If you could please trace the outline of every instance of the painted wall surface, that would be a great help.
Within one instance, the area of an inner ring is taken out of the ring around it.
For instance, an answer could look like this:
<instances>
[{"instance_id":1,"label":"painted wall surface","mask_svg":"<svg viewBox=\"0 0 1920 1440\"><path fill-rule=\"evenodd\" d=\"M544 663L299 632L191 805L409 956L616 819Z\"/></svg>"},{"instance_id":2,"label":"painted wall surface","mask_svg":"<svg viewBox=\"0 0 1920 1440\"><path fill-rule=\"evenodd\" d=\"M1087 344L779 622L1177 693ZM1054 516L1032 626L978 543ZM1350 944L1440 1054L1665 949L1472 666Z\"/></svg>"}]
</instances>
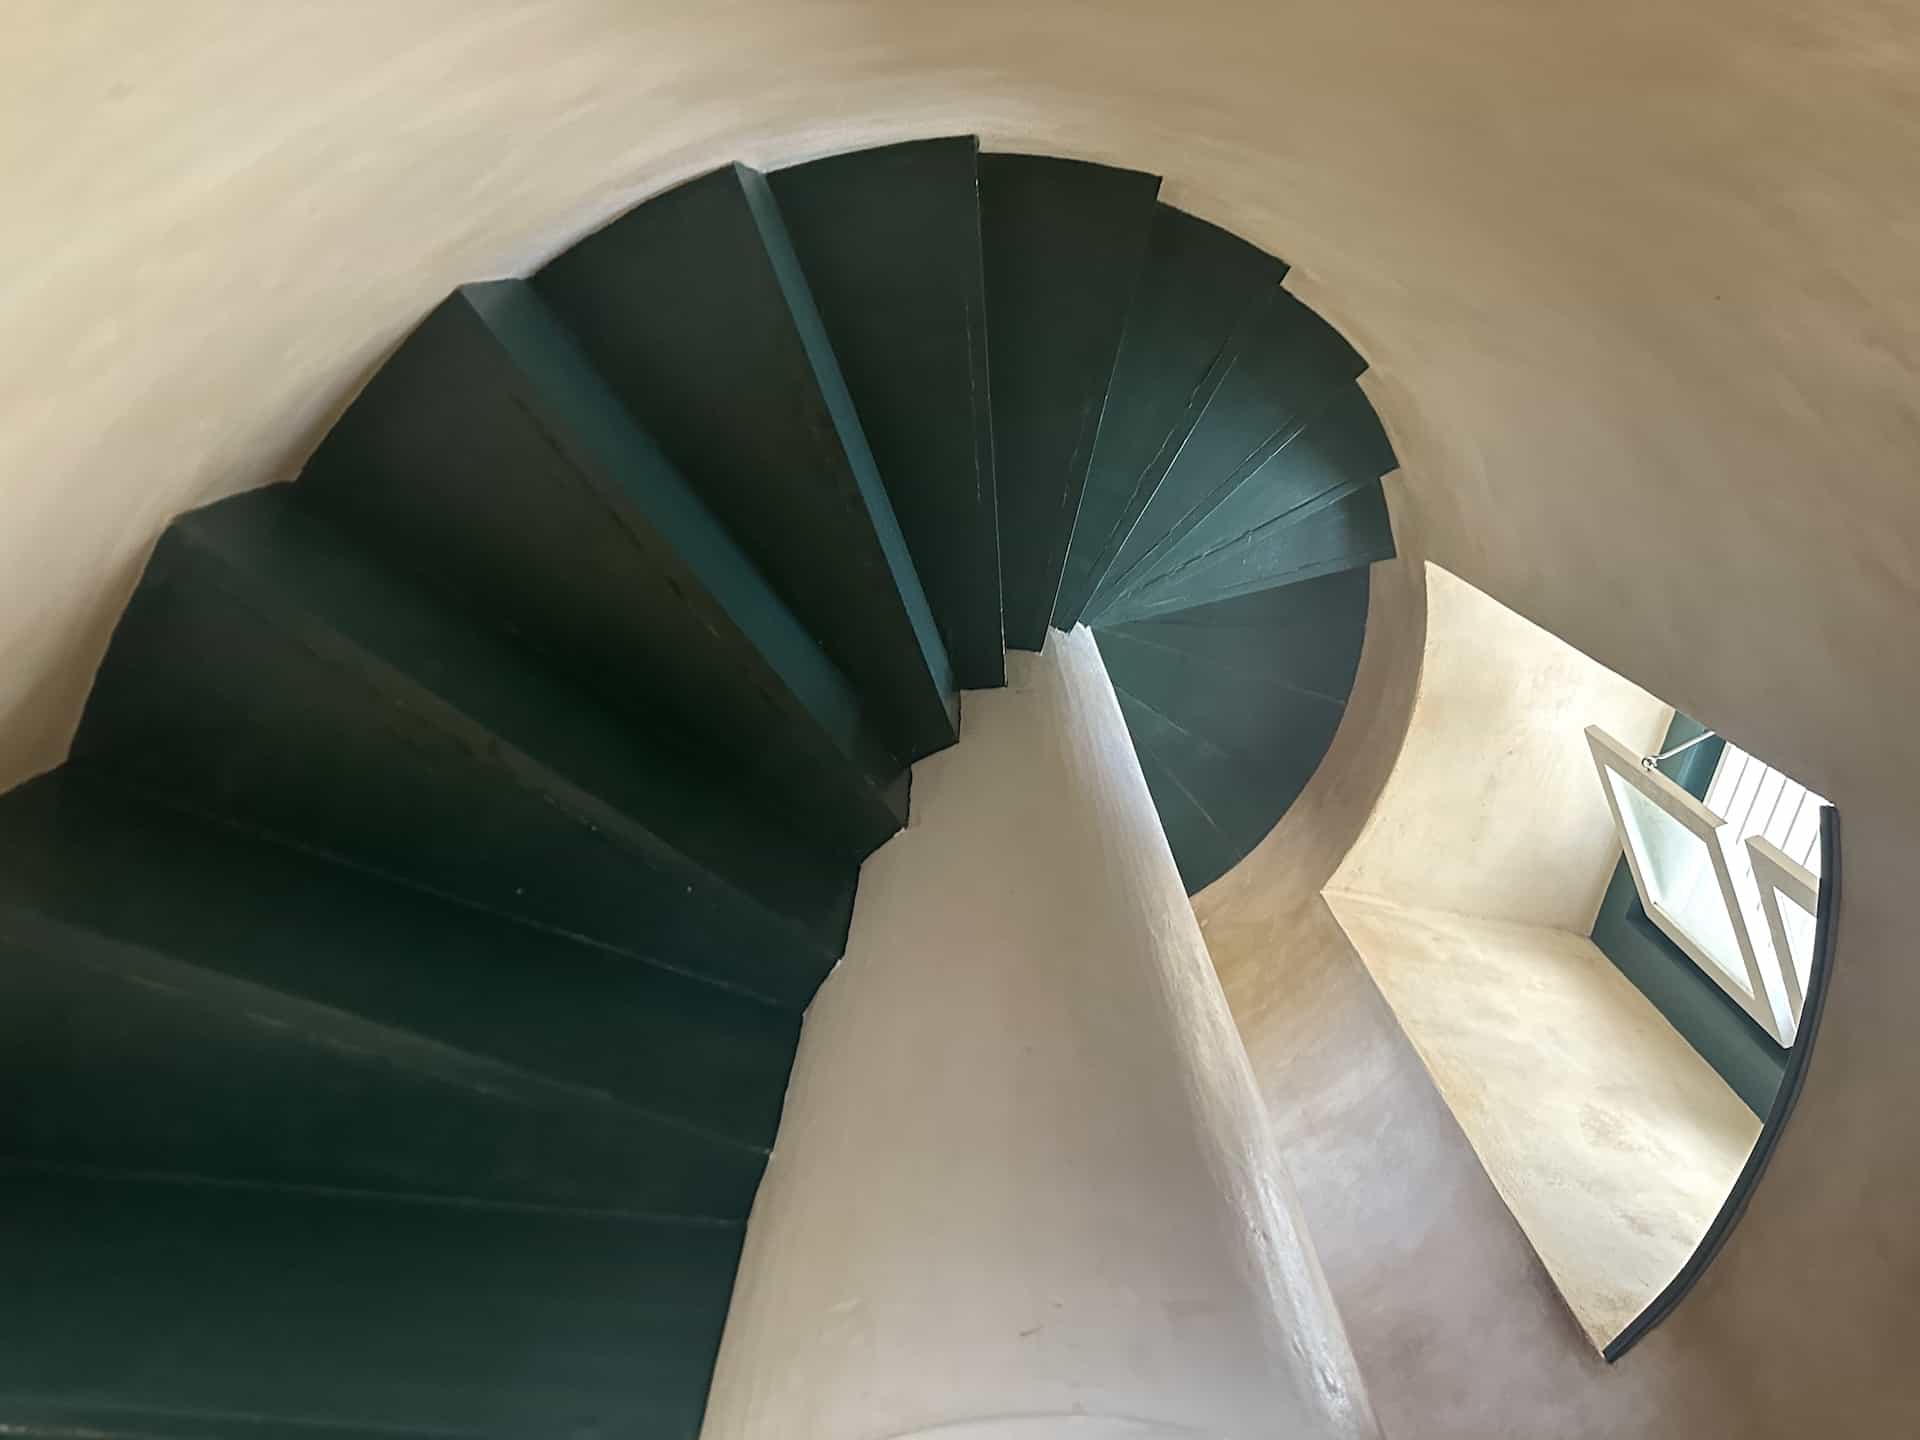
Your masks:
<instances>
[{"instance_id":1,"label":"painted wall surface","mask_svg":"<svg viewBox=\"0 0 1920 1440\"><path fill-rule=\"evenodd\" d=\"M1395 530L1455 573L1833 798L1844 819L1847 885L1830 1007L1799 1110L1744 1220L1699 1290L1621 1368L1592 1374L1556 1350L1495 1197L1475 1183L1362 988L1289 981L1287 1011L1326 1022L1282 1119L1352 1150L1332 1209L1310 1171L1301 1184L1333 1276L1401 1312L1430 1345L1376 1359L1376 1401L1424 1436L1423 1418L1490 1405L1487 1435L1892 1435L1920 1430L1920 1234L1911 1223L1920 1127L1887 1125L1887 1101L1920 1083L1910 895L1920 833L1920 682L1909 637L1920 632L1920 282L1920 30L1903 4L1706 0L1690 5L1298 0L1295 4L870 0L420 0L293 7L209 1L18 0L0 62L0 778L14 779L58 761L114 615L164 518L189 504L286 475L385 349L457 281L525 269L629 200L731 157L767 164L887 138L976 128L990 145L1080 155L1164 172L1167 197L1292 262L1290 284L1359 345L1406 470ZM1363 786L1349 773L1295 814L1326 818ZM1402 1224L1439 1270L1391 1270ZM1331 966L1311 909L1283 922ZM1376 1170L1368 1157L1400 1147L1412 1171ZM1278 889L1247 925L1282 923ZM1447 1305L1454 1338L1421 1327Z\"/></svg>"},{"instance_id":2,"label":"painted wall surface","mask_svg":"<svg viewBox=\"0 0 1920 1440\"><path fill-rule=\"evenodd\" d=\"M1366 821L1391 773L1411 720L1427 637L1427 586L1420 561L1406 558L1374 566L1368 633L1346 720L1326 760L1288 816L1249 858L1194 901L1249 1054L1384 1432L1426 1440L1464 1440L1740 1434L1726 1398L1685 1383L1687 1358L1663 1347L1671 1326L1613 1368L1607 1368L1565 1303L1321 892Z\"/></svg>"},{"instance_id":3,"label":"painted wall surface","mask_svg":"<svg viewBox=\"0 0 1920 1440\"><path fill-rule=\"evenodd\" d=\"M1388 783L1331 883L1337 888L1409 906L1588 934L1619 854L1619 842L1583 733L1593 723L1646 752L1666 731L1672 709L1439 567L1427 566L1427 637L1414 714Z\"/></svg>"},{"instance_id":4,"label":"painted wall surface","mask_svg":"<svg viewBox=\"0 0 1920 1440\"><path fill-rule=\"evenodd\" d=\"M1724 1201L1759 1131L1755 1117L1655 1009L1596 949L1586 934L1620 851L1583 733L1593 723L1646 751L1667 731L1670 708L1435 565L1425 565L1425 638L1403 743L1354 843L1328 882L1325 899L1561 1293L1597 1349L1609 1343L1654 1298L1691 1255ZM1231 962L1258 973L1258 956L1239 954ZM1265 962L1283 976L1288 962L1276 955Z\"/></svg>"},{"instance_id":5,"label":"painted wall surface","mask_svg":"<svg viewBox=\"0 0 1920 1440\"><path fill-rule=\"evenodd\" d=\"M963 743L916 765L912 824L865 864L848 952L810 1008L773 1158L755 1207L704 1430L707 1440L834 1440L904 1436L1212 1437L1352 1440L1379 1435L1290 1193L1250 1071L1089 631L1051 636L1044 656L1012 655L1009 689L966 694Z\"/></svg>"},{"instance_id":6,"label":"painted wall surface","mask_svg":"<svg viewBox=\"0 0 1920 1440\"><path fill-rule=\"evenodd\" d=\"M1568 1308L1372 979L1323 900L1281 912L1238 907L1233 915L1216 912L1205 931L1217 957L1319 1254L1386 1435L1417 1440L1583 1440L1770 1436L1796 1433L1749 1414L1740 1400L1691 1375L1715 1349L1713 1340L1692 1334L1685 1309L1615 1366L1606 1365ZM1228 966L1238 946L1262 935L1285 937L1261 952L1286 956L1285 968ZM1886 1433L1836 1424L1824 1433L1848 1436Z\"/></svg>"},{"instance_id":7,"label":"painted wall surface","mask_svg":"<svg viewBox=\"0 0 1920 1440\"><path fill-rule=\"evenodd\" d=\"M1760 1121L1587 937L1561 930L1406 907L1330 889L1324 897L1508 1206L1596 1350L1612 1342L1655 1298L1691 1256L1725 1201L1759 1134Z\"/></svg>"}]
</instances>

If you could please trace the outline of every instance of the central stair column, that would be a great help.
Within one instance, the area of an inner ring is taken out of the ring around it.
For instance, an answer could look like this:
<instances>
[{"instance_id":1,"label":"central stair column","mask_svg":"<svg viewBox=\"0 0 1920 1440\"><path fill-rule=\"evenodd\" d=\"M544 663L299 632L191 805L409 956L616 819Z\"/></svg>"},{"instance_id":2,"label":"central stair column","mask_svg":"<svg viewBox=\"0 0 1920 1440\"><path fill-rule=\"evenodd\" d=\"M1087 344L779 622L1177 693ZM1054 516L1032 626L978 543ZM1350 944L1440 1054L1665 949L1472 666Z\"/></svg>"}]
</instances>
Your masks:
<instances>
[{"instance_id":1,"label":"central stair column","mask_svg":"<svg viewBox=\"0 0 1920 1440\"><path fill-rule=\"evenodd\" d=\"M1044 654L1009 654L1009 688L966 694L962 743L915 766L912 824L865 862L847 953L809 1009L776 1143L754 1210L705 1422L704 1440L886 1440L911 1436L1091 1440L1165 1436L1361 1440L1379 1433L1282 1166L1253 1079L1091 634L1050 634Z\"/></svg>"}]
</instances>

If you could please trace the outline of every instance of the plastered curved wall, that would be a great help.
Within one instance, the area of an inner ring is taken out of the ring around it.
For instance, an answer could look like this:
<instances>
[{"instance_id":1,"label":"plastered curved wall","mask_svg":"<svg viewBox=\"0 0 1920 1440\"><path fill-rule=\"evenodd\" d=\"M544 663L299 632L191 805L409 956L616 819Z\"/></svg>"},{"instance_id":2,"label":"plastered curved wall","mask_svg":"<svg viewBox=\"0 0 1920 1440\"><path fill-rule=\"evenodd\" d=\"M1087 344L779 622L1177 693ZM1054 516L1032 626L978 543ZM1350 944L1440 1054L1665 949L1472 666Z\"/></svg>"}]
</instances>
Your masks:
<instances>
[{"instance_id":1,"label":"plastered curved wall","mask_svg":"<svg viewBox=\"0 0 1920 1440\"><path fill-rule=\"evenodd\" d=\"M1050 635L1044 655L1011 657L1007 688L966 695L963 742L914 766L914 819L864 864L846 955L810 1005L773 1155L754 1207L702 1433L704 1440L851 1440L952 1435L955 1440L1381 1440L1342 1328L1304 1231L1257 1092L1091 632Z\"/></svg>"},{"instance_id":2,"label":"plastered curved wall","mask_svg":"<svg viewBox=\"0 0 1920 1440\"><path fill-rule=\"evenodd\" d=\"M1704 1411L1733 1433L1903 1433L1920 1418L1911 1364L1920 1255L1906 1200L1920 1176L1920 1129L1887 1126L1884 1101L1920 1080L1908 896L1920 835L1920 684L1910 639L1920 628L1920 295L1911 260L1920 221L1920 27L1899 3L1508 4L1506 0L978 4L441 0L319 6L23 0L9 8L0 75L0 499L0 778L57 762L113 617L165 516L204 499L286 475L384 350L457 280L523 269L628 200L729 157L765 164L893 137L973 128L992 146L1036 148L1161 170L1168 197L1294 263L1294 287L1357 342L1408 473L1395 523L1451 571L1832 796L1847 819L1847 898L1820 1054L1794 1122L1743 1224L1697 1293L1608 1383L1640 1389L1652 1416Z\"/></svg>"},{"instance_id":3,"label":"plastered curved wall","mask_svg":"<svg viewBox=\"0 0 1920 1440\"><path fill-rule=\"evenodd\" d=\"M1671 717L1671 707L1564 646L1435 565L1424 567L1427 631L1415 707L1386 785L1329 885L1402 905L1587 934L1619 855L1619 842L1585 747L1584 726L1595 723L1646 754L1658 747Z\"/></svg>"}]
</instances>

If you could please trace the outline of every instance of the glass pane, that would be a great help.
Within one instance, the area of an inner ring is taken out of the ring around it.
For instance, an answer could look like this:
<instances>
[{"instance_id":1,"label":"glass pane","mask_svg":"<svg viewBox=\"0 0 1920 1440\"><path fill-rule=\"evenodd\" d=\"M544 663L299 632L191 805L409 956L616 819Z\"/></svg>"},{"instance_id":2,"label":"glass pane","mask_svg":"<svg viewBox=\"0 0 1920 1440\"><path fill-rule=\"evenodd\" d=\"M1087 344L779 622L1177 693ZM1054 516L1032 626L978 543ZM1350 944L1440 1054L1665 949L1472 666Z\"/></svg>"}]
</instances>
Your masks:
<instances>
[{"instance_id":1,"label":"glass pane","mask_svg":"<svg viewBox=\"0 0 1920 1440\"><path fill-rule=\"evenodd\" d=\"M1730 743L1726 743L1704 801L1708 809L1722 816L1726 815L1735 789L1744 773L1748 760L1746 753Z\"/></svg>"},{"instance_id":2,"label":"glass pane","mask_svg":"<svg viewBox=\"0 0 1920 1440\"><path fill-rule=\"evenodd\" d=\"M1806 794L1805 788L1790 780L1785 779L1773 810L1761 832L1770 843L1783 847Z\"/></svg>"},{"instance_id":3,"label":"glass pane","mask_svg":"<svg viewBox=\"0 0 1920 1440\"><path fill-rule=\"evenodd\" d=\"M1752 994L1739 942L1721 890L1708 844L1611 770L1606 775L1618 802L1637 867L1647 887L1649 904L1663 912L1666 919L1684 932L1688 940L1743 993Z\"/></svg>"},{"instance_id":4,"label":"glass pane","mask_svg":"<svg viewBox=\"0 0 1920 1440\"><path fill-rule=\"evenodd\" d=\"M1747 835L1765 830L1786 783L1786 777L1777 770L1767 767L1762 777L1747 817L1733 834L1735 841L1744 839Z\"/></svg>"},{"instance_id":5,"label":"glass pane","mask_svg":"<svg viewBox=\"0 0 1920 1440\"><path fill-rule=\"evenodd\" d=\"M1790 856L1816 875L1820 874L1820 822L1819 811L1822 803L1819 797L1807 791L1782 849Z\"/></svg>"},{"instance_id":6,"label":"glass pane","mask_svg":"<svg viewBox=\"0 0 1920 1440\"><path fill-rule=\"evenodd\" d=\"M1764 780L1772 773L1768 767L1748 757L1748 762L1743 769L1726 810L1717 812L1734 826L1735 836L1747 834L1747 821Z\"/></svg>"}]
</instances>

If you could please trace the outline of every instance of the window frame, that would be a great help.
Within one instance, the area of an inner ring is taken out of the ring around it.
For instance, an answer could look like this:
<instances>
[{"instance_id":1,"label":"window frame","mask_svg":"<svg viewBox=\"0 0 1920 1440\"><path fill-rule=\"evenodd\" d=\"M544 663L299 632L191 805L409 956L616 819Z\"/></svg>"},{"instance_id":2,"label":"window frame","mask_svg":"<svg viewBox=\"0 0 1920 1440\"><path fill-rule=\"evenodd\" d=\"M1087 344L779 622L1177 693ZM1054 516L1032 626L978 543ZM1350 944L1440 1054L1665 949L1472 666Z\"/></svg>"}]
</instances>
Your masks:
<instances>
[{"instance_id":1,"label":"window frame","mask_svg":"<svg viewBox=\"0 0 1920 1440\"><path fill-rule=\"evenodd\" d=\"M1820 878L1763 835L1749 836L1745 842L1796 1030L1802 1018L1806 1000L1805 990L1811 988L1811 966L1814 960L1809 956L1809 981L1802 987L1781 905L1783 896L1817 921Z\"/></svg>"},{"instance_id":2,"label":"window frame","mask_svg":"<svg viewBox=\"0 0 1920 1440\"><path fill-rule=\"evenodd\" d=\"M1758 907L1750 907L1739 883L1747 867L1735 865L1733 828L1696 797L1656 769L1645 768L1639 755L1597 726L1587 726L1585 735L1640 901L1651 922L1780 1046L1792 1045L1801 1006L1791 1003L1789 985L1780 972L1792 968L1790 957L1781 965L1768 936L1764 952L1747 922L1754 908L1764 909L1767 897L1760 895ZM1658 900L1643 867L1612 780L1617 778L1705 845L1750 990L1743 989Z\"/></svg>"}]
</instances>

